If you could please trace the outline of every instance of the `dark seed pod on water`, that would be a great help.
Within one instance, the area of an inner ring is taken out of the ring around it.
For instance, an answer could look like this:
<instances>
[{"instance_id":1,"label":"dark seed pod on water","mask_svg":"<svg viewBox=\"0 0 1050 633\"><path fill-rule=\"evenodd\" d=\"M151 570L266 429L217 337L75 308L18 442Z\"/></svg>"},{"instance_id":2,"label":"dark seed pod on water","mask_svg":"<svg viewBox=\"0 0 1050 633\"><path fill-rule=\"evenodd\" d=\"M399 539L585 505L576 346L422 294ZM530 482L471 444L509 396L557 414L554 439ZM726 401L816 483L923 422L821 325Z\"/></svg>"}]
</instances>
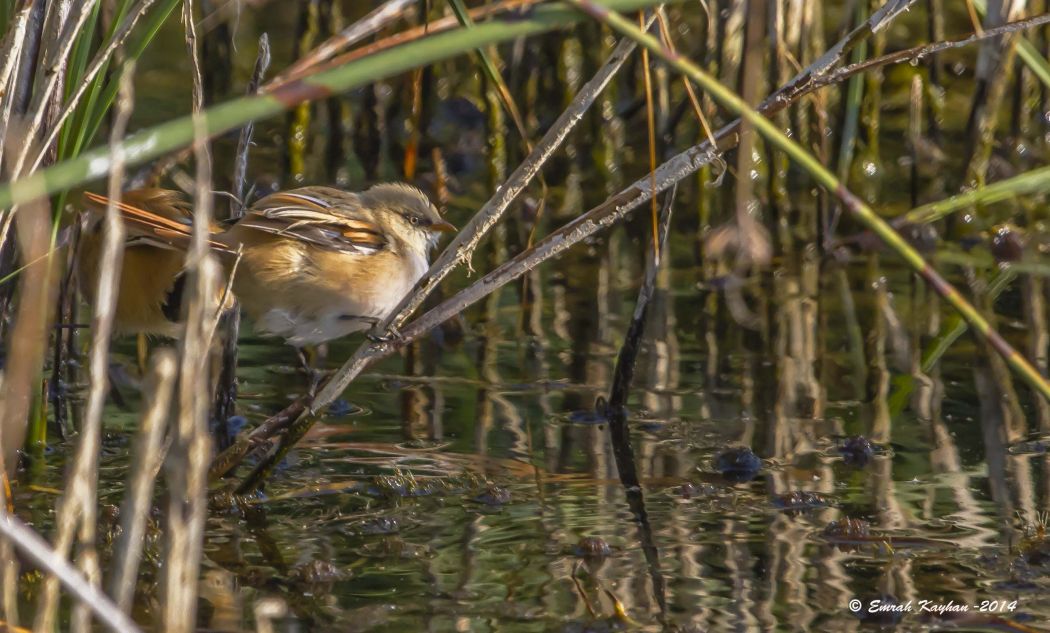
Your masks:
<instances>
[{"instance_id":1,"label":"dark seed pod on water","mask_svg":"<svg viewBox=\"0 0 1050 633\"><path fill-rule=\"evenodd\" d=\"M603 558L612 555L612 549L603 538L590 536L592 537L582 537L574 548L574 555L586 558Z\"/></svg>"},{"instance_id":2,"label":"dark seed pod on water","mask_svg":"<svg viewBox=\"0 0 1050 633\"><path fill-rule=\"evenodd\" d=\"M866 466L874 456L875 452L875 448L871 441L863 436L859 435L847 438L840 443L838 447L838 451L846 464L861 467Z\"/></svg>"},{"instance_id":3,"label":"dark seed pod on water","mask_svg":"<svg viewBox=\"0 0 1050 633\"><path fill-rule=\"evenodd\" d=\"M748 447L737 447L724 450L715 459L715 468L728 480L736 482L748 481L754 478L762 468L762 460Z\"/></svg>"},{"instance_id":4,"label":"dark seed pod on water","mask_svg":"<svg viewBox=\"0 0 1050 633\"><path fill-rule=\"evenodd\" d=\"M847 541L860 539L864 539L870 536L870 523L861 519L854 519L847 517L840 520L830 522L825 528L823 532L824 536L834 540L843 540Z\"/></svg>"},{"instance_id":5,"label":"dark seed pod on water","mask_svg":"<svg viewBox=\"0 0 1050 633\"><path fill-rule=\"evenodd\" d=\"M495 485L491 485L486 488L480 493L474 497L474 501L490 506L501 506L511 501L511 495L509 491L502 487Z\"/></svg>"},{"instance_id":6,"label":"dark seed pod on water","mask_svg":"<svg viewBox=\"0 0 1050 633\"><path fill-rule=\"evenodd\" d=\"M296 567L291 570L291 576L295 579L307 584L324 584L337 582L348 578L348 574L344 571L329 561L315 559L307 563L303 564Z\"/></svg>"}]
</instances>

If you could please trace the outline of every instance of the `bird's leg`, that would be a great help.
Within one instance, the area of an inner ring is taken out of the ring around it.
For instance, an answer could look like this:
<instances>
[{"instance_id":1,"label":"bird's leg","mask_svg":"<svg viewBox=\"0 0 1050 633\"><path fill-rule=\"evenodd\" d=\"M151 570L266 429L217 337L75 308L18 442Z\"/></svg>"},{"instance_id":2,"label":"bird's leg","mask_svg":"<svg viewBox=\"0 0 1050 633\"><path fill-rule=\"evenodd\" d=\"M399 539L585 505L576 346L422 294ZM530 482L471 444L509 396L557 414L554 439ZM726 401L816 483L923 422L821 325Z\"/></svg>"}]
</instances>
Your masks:
<instances>
[{"instance_id":1,"label":"bird's leg","mask_svg":"<svg viewBox=\"0 0 1050 633\"><path fill-rule=\"evenodd\" d=\"M136 338L136 350L138 367L140 374L144 376L147 372L147 364L149 352L149 345L148 340L145 334L139 333Z\"/></svg>"},{"instance_id":2,"label":"bird's leg","mask_svg":"<svg viewBox=\"0 0 1050 633\"><path fill-rule=\"evenodd\" d=\"M301 369L308 375L312 374L314 370L315 352L314 348L310 346L295 347Z\"/></svg>"}]
</instances>

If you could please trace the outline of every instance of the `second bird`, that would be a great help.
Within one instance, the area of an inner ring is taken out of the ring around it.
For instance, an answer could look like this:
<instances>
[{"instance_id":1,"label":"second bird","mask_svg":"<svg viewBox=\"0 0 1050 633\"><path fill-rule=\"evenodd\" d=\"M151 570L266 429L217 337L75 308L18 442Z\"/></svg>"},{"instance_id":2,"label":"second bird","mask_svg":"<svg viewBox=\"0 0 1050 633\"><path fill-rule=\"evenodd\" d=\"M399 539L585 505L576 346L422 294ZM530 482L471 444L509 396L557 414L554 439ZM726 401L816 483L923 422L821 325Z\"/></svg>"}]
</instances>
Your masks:
<instances>
[{"instance_id":1,"label":"second bird","mask_svg":"<svg viewBox=\"0 0 1050 633\"><path fill-rule=\"evenodd\" d=\"M314 345L370 328L387 316L429 268L429 254L443 232L455 231L420 190L405 184L391 182L357 193L326 187L308 187L275 193L260 199L239 219L226 226L213 225L210 238L230 272L240 251L232 290L261 333L281 336L295 346ZM176 192L154 189L127 191L118 207L128 228L128 247L117 300L116 325L122 331L172 335L181 314L181 252L189 246L192 234L191 214L185 200ZM82 285L91 299L102 224L96 220L86 227L85 240L78 263ZM88 192L84 197L96 218L108 199Z\"/></svg>"}]
</instances>

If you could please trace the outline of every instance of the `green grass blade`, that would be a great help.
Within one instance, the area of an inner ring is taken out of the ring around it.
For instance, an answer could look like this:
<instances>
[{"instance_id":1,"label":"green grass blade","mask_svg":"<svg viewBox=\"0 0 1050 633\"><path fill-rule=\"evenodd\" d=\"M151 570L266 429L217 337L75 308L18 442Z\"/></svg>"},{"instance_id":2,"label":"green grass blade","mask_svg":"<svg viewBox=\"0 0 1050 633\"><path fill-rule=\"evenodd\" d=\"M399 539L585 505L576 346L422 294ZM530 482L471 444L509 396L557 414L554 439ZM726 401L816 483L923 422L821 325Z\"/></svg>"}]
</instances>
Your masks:
<instances>
[{"instance_id":1,"label":"green grass blade","mask_svg":"<svg viewBox=\"0 0 1050 633\"><path fill-rule=\"evenodd\" d=\"M908 224L924 224L933 222L959 210L979 205L993 204L1013 199L1021 195L1050 191L1050 166L1034 170L982 187L938 201L919 206L903 215L900 219Z\"/></svg>"}]
</instances>

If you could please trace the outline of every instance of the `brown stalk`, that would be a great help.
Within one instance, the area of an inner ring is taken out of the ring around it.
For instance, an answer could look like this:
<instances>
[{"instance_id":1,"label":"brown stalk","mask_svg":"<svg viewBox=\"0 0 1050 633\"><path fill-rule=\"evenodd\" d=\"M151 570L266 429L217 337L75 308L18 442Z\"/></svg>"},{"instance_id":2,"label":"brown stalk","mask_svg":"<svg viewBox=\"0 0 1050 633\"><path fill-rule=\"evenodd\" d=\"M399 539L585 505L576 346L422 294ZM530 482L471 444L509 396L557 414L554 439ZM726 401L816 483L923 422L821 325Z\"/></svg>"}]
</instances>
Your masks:
<instances>
[{"instance_id":1,"label":"brown stalk","mask_svg":"<svg viewBox=\"0 0 1050 633\"><path fill-rule=\"evenodd\" d=\"M328 59L338 52L377 32L395 20L399 19L417 0L392 0L384 3L359 20L323 42L280 73L272 80L271 84L279 84L296 77L300 77L314 67Z\"/></svg>"},{"instance_id":2,"label":"brown stalk","mask_svg":"<svg viewBox=\"0 0 1050 633\"><path fill-rule=\"evenodd\" d=\"M30 109L29 124L24 138L35 138L51 125L52 121L45 121L52 99L60 97L61 82L65 79L65 68L76 40L75 33L79 32L90 15L96 0L87 0L76 4L79 11L62 20L60 16L62 4L50 5L49 9L55 17L50 21L49 32L44 35L48 47L43 51L44 74L42 84L35 93ZM13 173L20 177L33 171L33 165L26 169L26 159L34 144L27 143L23 147L14 164ZM46 155L48 151L46 147L40 147L40 155Z\"/></svg>"},{"instance_id":3,"label":"brown stalk","mask_svg":"<svg viewBox=\"0 0 1050 633\"><path fill-rule=\"evenodd\" d=\"M88 582L64 557L53 550L43 538L27 525L0 507L0 533L5 541L12 542L38 565L60 581L82 604L87 605L108 628L119 633L140 633L138 627L104 594L94 585Z\"/></svg>"},{"instance_id":4,"label":"brown stalk","mask_svg":"<svg viewBox=\"0 0 1050 633\"><path fill-rule=\"evenodd\" d=\"M219 431L216 438L219 450L227 449L230 440L226 422L235 412L237 393L237 379L236 375L240 321L239 306L235 304L226 316L223 332L222 363L215 397L214 414L216 418L216 427ZM234 162L233 188L228 217L232 219L242 217L247 204L246 179L249 151L254 128L254 124L250 123L241 130ZM257 92L270 63L271 55L268 35L264 33L259 39L257 59L247 92L252 95ZM220 304L220 308L225 305L225 296ZM235 277L231 273L230 282Z\"/></svg>"},{"instance_id":5,"label":"brown stalk","mask_svg":"<svg viewBox=\"0 0 1050 633\"><path fill-rule=\"evenodd\" d=\"M169 489L161 615L165 631L189 633L195 629L199 570L205 521L207 512L206 493L207 460L211 450L207 430L209 400L198 396L209 392L208 367L212 328L216 307L214 303L219 268L209 250L208 228L212 218L211 161L204 122L199 116L203 103L203 87L191 0L186 0L183 13L187 45L193 71L193 107L196 138L194 148L197 167L194 197L194 231L186 265L188 297L181 346L178 397L179 413L166 466L166 479Z\"/></svg>"},{"instance_id":6,"label":"brown stalk","mask_svg":"<svg viewBox=\"0 0 1050 633\"><path fill-rule=\"evenodd\" d=\"M64 107L54 120L50 124L50 129L28 171L35 171L42 163L44 158L51 148L61 131L63 123L72 114L82 97L91 86L94 78L124 44L141 17L146 13L156 0L141 0L138 4L131 10L105 46L98 51L73 93L64 103Z\"/></svg>"},{"instance_id":7,"label":"brown stalk","mask_svg":"<svg viewBox=\"0 0 1050 633\"><path fill-rule=\"evenodd\" d=\"M0 439L7 476L12 478L17 468L20 449L25 445L29 414L32 402L39 389L55 296L56 276L51 274L54 254L49 252L50 232L50 212L46 200L41 199L23 206L12 222L19 251L25 261L37 261L23 270L18 289L18 302L12 331L7 340L7 364L5 368L3 390L0 396Z\"/></svg>"},{"instance_id":8,"label":"brown stalk","mask_svg":"<svg viewBox=\"0 0 1050 633\"><path fill-rule=\"evenodd\" d=\"M48 249L50 221L48 205L44 198L23 206L22 211L13 222L20 252L26 260L39 260L22 273L18 290L20 299L7 346L7 359L0 396L0 476L3 486L0 496L0 522L6 522L14 508L9 483L19 465L19 449L25 445L32 401L39 388L48 337L50 317L53 313L54 289L49 273L52 262ZM7 538L0 538L0 574L3 584L2 606L5 618L12 623L17 621L19 565L12 552L17 540L7 533Z\"/></svg>"},{"instance_id":9,"label":"brown stalk","mask_svg":"<svg viewBox=\"0 0 1050 633\"><path fill-rule=\"evenodd\" d=\"M57 502L57 531L54 549L57 556L68 556L76 532L81 546L80 569L92 586L98 587L101 577L95 546L97 502L97 469L101 438L101 418L108 390L108 352L114 317L117 290L123 253L124 231L117 208L122 188L124 156L119 143L124 134L131 109L131 70L130 66L121 78L121 90L110 140L113 145L114 165L109 178L110 203L106 209L102 260L98 274L96 300L94 308L90 362L90 387L86 411L80 432L73 464L66 486L66 493ZM36 630L52 630L57 621L59 578L51 576L47 579L38 607L35 625ZM90 625L87 605L79 604L74 613L74 629L87 630Z\"/></svg>"},{"instance_id":10,"label":"brown stalk","mask_svg":"<svg viewBox=\"0 0 1050 633\"><path fill-rule=\"evenodd\" d=\"M173 350L163 349L154 353L146 391L149 408L142 417L133 451L135 457L134 466L128 478L127 491L120 509L121 529L115 550L115 558L111 566L112 574L109 591L120 610L130 614L137 578L137 572L141 559L147 521L150 514L152 490L164 457L164 440L176 376L177 360Z\"/></svg>"},{"instance_id":11,"label":"brown stalk","mask_svg":"<svg viewBox=\"0 0 1050 633\"><path fill-rule=\"evenodd\" d=\"M0 51L3 51L3 61L0 67L0 88L4 95L13 95L23 46L27 35L27 25L32 4L26 4L18 13L14 15L8 27L8 31L0 45ZM0 99L0 158L2 158L5 145L4 140L15 100L11 98Z\"/></svg>"}]
</instances>

